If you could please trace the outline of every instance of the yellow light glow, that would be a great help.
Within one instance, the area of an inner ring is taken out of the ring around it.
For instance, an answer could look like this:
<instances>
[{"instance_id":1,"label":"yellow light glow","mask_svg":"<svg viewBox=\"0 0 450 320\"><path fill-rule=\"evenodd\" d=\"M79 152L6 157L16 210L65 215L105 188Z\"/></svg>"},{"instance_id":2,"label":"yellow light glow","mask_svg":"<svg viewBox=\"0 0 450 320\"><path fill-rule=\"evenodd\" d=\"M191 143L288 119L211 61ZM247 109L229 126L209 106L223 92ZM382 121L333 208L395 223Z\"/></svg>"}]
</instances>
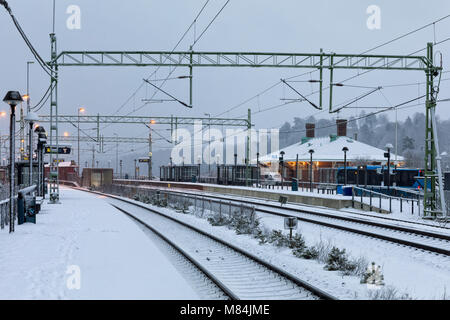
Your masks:
<instances>
[{"instance_id":1,"label":"yellow light glow","mask_svg":"<svg viewBox=\"0 0 450 320\"><path fill-rule=\"evenodd\" d=\"M7 113L5 111L1 111L0 113L0 117L6 117Z\"/></svg>"},{"instance_id":2,"label":"yellow light glow","mask_svg":"<svg viewBox=\"0 0 450 320\"><path fill-rule=\"evenodd\" d=\"M85 108L79 108L79 112L82 113L86 112L85 111Z\"/></svg>"},{"instance_id":3,"label":"yellow light glow","mask_svg":"<svg viewBox=\"0 0 450 320\"><path fill-rule=\"evenodd\" d=\"M69 135L69 133L68 132L64 132L64 137L68 137Z\"/></svg>"},{"instance_id":4,"label":"yellow light glow","mask_svg":"<svg viewBox=\"0 0 450 320\"><path fill-rule=\"evenodd\" d=\"M22 97L24 101L28 100L29 99L29 95L23 95Z\"/></svg>"},{"instance_id":5,"label":"yellow light glow","mask_svg":"<svg viewBox=\"0 0 450 320\"><path fill-rule=\"evenodd\" d=\"M156 121L155 120L151 120L150 123L151 124L156 124Z\"/></svg>"}]
</instances>

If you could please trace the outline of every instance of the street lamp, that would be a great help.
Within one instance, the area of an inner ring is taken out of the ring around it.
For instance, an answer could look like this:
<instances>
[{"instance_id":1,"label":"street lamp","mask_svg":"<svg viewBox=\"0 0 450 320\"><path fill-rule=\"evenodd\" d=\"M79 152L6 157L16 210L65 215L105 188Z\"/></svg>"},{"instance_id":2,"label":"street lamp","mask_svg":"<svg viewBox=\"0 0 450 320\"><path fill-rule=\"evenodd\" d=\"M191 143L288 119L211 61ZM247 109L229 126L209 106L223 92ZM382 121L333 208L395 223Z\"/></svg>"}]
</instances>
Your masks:
<instances>
[{"instance_id":1,"label":"street lamp","mask_svg":"<svg viewBox=\"0 0 450 320\"><path fill-rule=\"evenodd\" d=\"M46 143L47 139L47 137L45 129L41 126L37 126L35 129L35 133L39 134L38 135L38 141L37 148L38 152L37 156L38 162L38 195L43 197L44 198L45 197L44 186L44 174L43 159L44 147Z\"/></svg>"},{"instance_id":2,"label":"street lamp","mask_svg":"<svg viewBox=\"0 0 450 320\"><path fill-rule=\"evenodd\" d=\"M235 152L234 157L234 163L233 178L233 184L236 184L237 174L237 155Z\"/></svg>"},{"instance_id":3,"label":"street lamp","mask_svg":"<svg viewBox=\"0 0 450 320\"><path fill-rule=\"evenodd\" d=\"M313 165L313 161L312 159L314 151L315 150L311 149L308 151L310 154L310 192L313 192L312 186L313 182L313 169L312 171Z\"/></svg>"},{"instance_id":4,"label":"street lamp","mask_svg":"<svg viewBox=\"0 0 450 320\"><path fill-rule=\"evenodd\" d=\"M116 155L115 166L115 170L116 178L119 174L119 171L118 166L119 168L118 153L118 135L117 133L113 133L113 134L116 138Z\"/></svg>"},{"instance_id":5,"label":"street lamp","mask_svg":"<svg viewBox=\"0 0 450 320\"><path fill-rule=\"evenodd\" d=\"M208 132L209 137L208 140L208 148L209 152L208 159L208 174L210 177L211 173L211 152L210 148L211 144L211 114L209 113L204 113L204 115L209 117Z\"/></svg>"},{"instance_id":6,"label":"street lamp","mask_svg":"<svg viewBox=\"0 0 450 320\"><path fill-rule=\"evenodd\" d=\"M81 177L80 166L81 168L80 159L80 113L84 113L85 112L85 108L81 107L79 108L78 109L78 124L77 128L78 134L78 145L77 156L78 172L78 176Z\"/></svg>"},{"instance_id":7,"label":"street lamp","mask_svg":"<svg viewBox=\"0 0 450 320\"><path fill-rule=\"evenodd\" d=\"M387 179L387 190L389 195L390 193L390 151L393 147L393 145L389 143L387 144L386 145L387 153L385 153L385 158L386 156L388 160L387 161L388 176Z\"/></svg>"},{"instance_id":8,"label":"street lamp","mask_svg":"<svg viewBox=\"0 0 450 320\"><path fill-rule=\"evenodd\" d=\"M198 182L200 182L200 178L201 166L202 158L199 154L197 157L198 171ZM170 159L172 159L171 157Z\"/></svg>"},{"instance_id":9,"label":"street lamp","mask_svg":"<svg viewBox=\"0 0 450 320\"><path fill-rule=\"evenodd\" d=\"M149 150L148 169L148 176L149 180L152 180L153 175L152 174L152 154L153 156L152 147L152 142L153 144L152 135L152 130L151 125L157 124L155 120L151 120L150 122L150 126L148 126L149 130Z\"/></svg>"},{"instance_id":10,"label":"street lamp","mask_svg":"<svg viewBox=\"0 0 450 320\"><path fill-rule=\"evenodd\" d=\"M25 121L29 122L29 186L32 186L33 182L33 126L35 122L39 121L39 118L37 114L33 112L29 112L25 118Z\"/></svg>"},{"instance_id":11,"label":"street lamp","mask_svg":"<svg viewBox=\"0 0 450 320\"><path fill-rule=\"evenodd\" d=\"M281 186L283 190L284 177L283 173L285 172L283 172L284 166L284 158L285 152L283 151L280 152L279 162L281 169Z\"/></svg>"},{"instance_id":12,"label":"street lamp","mask_svg":"<svg viewBox=\"0 0 450 320\"><path fill-rule=\"evenodd\" d=\"M27 91L26 95L23 96L23 100L26 100L27 104L27 114L30 113L31 109L30 89L30 80L29 82L30 76L30 65L35 63L33 62L35 61L27 61ZM28 133L30 136L32 133L31 129Z\"/></svg>"},{"instance_id":13,"label":"street lamp","mask_svg":"<svg viewBox=\"0 0 450 320\"><path fill-rule=\"evenodd\" d=\"M344 185L347 185L347 152L349 151L348 147L344 146L342 150L344 153Z\"/></svg>"},{"instance_id":14,"label":"street lamp","mask_svg":"<svg viewBox=\"0 0 450 320\"><path fill-rule=\"evenodd\" d=\"M219 174L220 158L220 154L217 154L216 157L217 173L217 184L219 184Z\"/></svg>"},{"instance_id":15,"label":"street lamp","mask_svg":"<svg viewBox=\"0 0 450 320\"><path fill-rule=\"evenodd\" d=\"M15 197L15 109L18 103L23 101L22 97L19 92L15 91L9 91L3 100L5 103L9 104L11 109L10 120L10 200L9 213L10 223L9 233L14 232L14 227Z\"/></svg>"},{"instance_id":16,"label":"street lamp","mask_svg":"<svg viewBox=\"0 0 450 320\"><path fill-rule=\"evenodd\" d=\"M257 156L257 166L256 175L257 175L256 179L257 179L256 183L256 187L259 188L260 171L259 160L260 153L258 151Z\"/></svg>"}]
</instances>

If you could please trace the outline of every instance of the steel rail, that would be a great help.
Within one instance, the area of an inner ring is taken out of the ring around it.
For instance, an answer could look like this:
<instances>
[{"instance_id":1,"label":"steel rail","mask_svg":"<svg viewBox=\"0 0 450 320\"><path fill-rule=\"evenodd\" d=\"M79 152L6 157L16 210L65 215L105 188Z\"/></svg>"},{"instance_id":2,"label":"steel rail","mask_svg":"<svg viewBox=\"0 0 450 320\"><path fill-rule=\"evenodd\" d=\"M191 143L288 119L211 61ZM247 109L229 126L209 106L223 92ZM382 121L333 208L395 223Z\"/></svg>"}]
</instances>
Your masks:
<instances>
[{"instance_id":1,"label":"steel rail","mask_svg":"<svg viewBox=\"0 0 450 320\"><path fill-rule=\"evenodd\" d=\"M450 241L450 236L421 230L411 229L404 227L391 225L369 221L360 220L355 218L337 216L318 212L286 207L280 207L275 205L247 200L232 199L213 195L206 195L202 194L202 197L213 199L230 201L268 207L296 212L309 214L333 219L340 220L387 229L413 234L420 236L424 236L441 240ZM349 232L395 243L448 256L450 256L450 248L449 250L420 243L397 238L372 232L335 224L302 217L295 216L298 220L327 227L341 230ZM262 213L285 217L291 217L289 214L256 207L255 210ZM181 194L186 194L186 191L163 191ZM214 201L217 203L221 201Z\"/></svg>"},{"instance_id":2,"label":"steel rail","mask_svg":"<svg viewBox=\"0 0 450 320\"><path fill-rule=\"evenodd\" d=\"M83 188L74 188L74 189L97 194L118 200L135 206L154 213L168 219L185 227L220 244L240 254L253 261L257 264L262 266L277 274L281 277L290 280L298 286L310 292L319 298L325 300L337 300L337 298L299 278L280 268L252 254L217 237L177 219L169 216L154 209L148 207L120 197L100 192L88 190ZM215 279L214 282L228 295L239 299L233 292L211 274L208 271L207 276ZM118 209L123 212L124 210Z\"/></svg>"}]
</instances>

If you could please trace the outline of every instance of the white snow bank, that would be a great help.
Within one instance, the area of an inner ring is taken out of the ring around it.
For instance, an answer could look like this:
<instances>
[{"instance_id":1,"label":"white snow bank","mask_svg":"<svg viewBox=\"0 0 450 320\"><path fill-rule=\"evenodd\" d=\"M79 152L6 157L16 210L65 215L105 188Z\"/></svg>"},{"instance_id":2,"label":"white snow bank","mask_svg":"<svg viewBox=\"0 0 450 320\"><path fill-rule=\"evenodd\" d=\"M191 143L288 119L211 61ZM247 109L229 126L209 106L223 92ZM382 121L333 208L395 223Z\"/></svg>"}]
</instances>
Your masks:
<instances>
[{"instance_id":1,"label":"white snow bank","mask_svg":"<svg viewBox=\"0 0 450 320\"><path fill-rule=\"evenodd\" d=\"M69 189L61 189L61 204L55 205L45 204L42 211L37 217L37 225L29 224L17 226L15 234L8 234L7 229L0 231L0 299L198 299L198 296L179 273L143 231L132 221L122 213L112 207L101 197ZM67 282L74 279L78 266L80 271L80 289L68 289Z\"/></svg>"}]
</instances>

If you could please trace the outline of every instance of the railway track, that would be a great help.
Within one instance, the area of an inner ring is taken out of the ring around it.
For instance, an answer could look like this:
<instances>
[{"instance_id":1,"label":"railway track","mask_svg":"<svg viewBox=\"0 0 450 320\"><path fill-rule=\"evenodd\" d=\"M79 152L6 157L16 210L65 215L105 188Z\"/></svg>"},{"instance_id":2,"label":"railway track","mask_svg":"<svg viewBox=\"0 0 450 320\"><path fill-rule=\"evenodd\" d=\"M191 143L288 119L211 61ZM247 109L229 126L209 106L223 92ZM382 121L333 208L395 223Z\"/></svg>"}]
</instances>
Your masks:
<instances>
[{"instance_id":1,"label":"railway track","mask_svg":"<svg viewBox=\"0 0 450 320\"><path fill-rule=\"evenodd\" d=\"M411 247L417 250L424 250L436 254L441 254L446 256L450 256L450 235L412 228L362 219L328 213L289 207L284 207L266 202L251 200L251 198L239 199L235 197L228 197L201 193L201 197L209 199L213 201L231 201L237 203L242 203L255 206L256 211L261 213L283 217L294 216L301 221L353 233L360 235L391 242L397 244ZM166 190L164 191L184 195L189 194L194 195L198 195L198 193L183 191Z\"/></svg>"},{"instance_id":2,"label":"railway track","mask_svg":"<svg viewBox=\"0 0 450 320\"><path fill-rule=\"evenodd\" d=\"M309 300L316 300L321 299L332 300L336 298L289 273L263 260L256 256L184 222L156 210L116 196L95 192L108 197L114 207L157 235L187 259L231 300L276 299Z\"/></svg>"}]
</instances>

